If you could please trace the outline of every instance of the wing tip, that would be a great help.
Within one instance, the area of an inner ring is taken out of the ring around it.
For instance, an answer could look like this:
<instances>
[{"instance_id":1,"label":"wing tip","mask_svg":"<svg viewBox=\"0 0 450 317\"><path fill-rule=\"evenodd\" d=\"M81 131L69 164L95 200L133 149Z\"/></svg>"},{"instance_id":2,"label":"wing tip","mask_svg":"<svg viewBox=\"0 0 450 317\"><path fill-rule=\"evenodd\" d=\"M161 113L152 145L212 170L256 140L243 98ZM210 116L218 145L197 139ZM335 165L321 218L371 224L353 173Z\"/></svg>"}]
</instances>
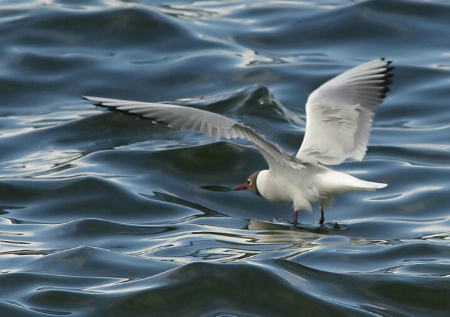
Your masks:
<instances>
[{"instance_id":1,"label":"wing tip","mask_svg":"<svg viewBox=\"0 0 450 317\"><path fill-rule=\"evenodd\" d=\"M89 96L83 95L82 98L83 99L90 101L93 105L97 107L101 107L105 108L109 111L118 113L123 115L126 114L132 114L135 118L139 119L143 119L150 120L154 122L159 123L161 123L151 118L144 116L146 115L134 114L127 110L120 109L118 105L110 105L106 104L109 100L106 98Z\"/></svg>"},{"instance_id":2,"label":"wing tip","mask_svg":"<svg viewBox=\"0 0 450 317\"><path fill-rule=\"evenodd\" d=\"M394 74L393 72L395 68L392 64L393 63L391 60L387 60L383 57L378 60L383 61L386 63L380 68L384 68L384 70L379 73L384 74L383 81L380 85L384 88L381 91L381 98L384 99L387 95L390 90L390 86L393 82L392 78L393 78Z\"/></svg>"},{"instance_id":3,"label":"wing tip","mask_svg":"<svg viewBox=\"0 0 450 317\"><path fill-rule=\"evenodd\" d=\"M81 96L82 99L90 101L95 106L104 107L110 109L110 107L106 106L102 101L98 100L103 98L84 95Z\"/></svg>"}]
</instances>

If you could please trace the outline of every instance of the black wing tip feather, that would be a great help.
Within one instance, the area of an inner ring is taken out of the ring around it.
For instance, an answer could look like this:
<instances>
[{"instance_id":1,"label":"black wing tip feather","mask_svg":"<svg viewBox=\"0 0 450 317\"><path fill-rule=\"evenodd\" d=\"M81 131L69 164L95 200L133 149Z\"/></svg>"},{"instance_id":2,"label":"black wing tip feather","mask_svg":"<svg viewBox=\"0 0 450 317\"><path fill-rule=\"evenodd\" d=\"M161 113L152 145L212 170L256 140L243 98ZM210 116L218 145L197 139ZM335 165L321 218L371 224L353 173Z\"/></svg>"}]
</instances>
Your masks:
<instances>
[{"instance_id":1,"label":"black wing tip feather","mask_svg":"<svg viewBox=\"0 0 450 317\"><path fill-rule=\"evenodd\" d=\"M82 97L82 99L89 101L94 105L97 106L101 106L105 107L105 106L100 104L103 102L97 102L91 99L91 97L84 95L80 96Z\"/></svg>"},{"instance_id":2,"label":"black wing tip feather","mask_svg":"<svg viewBox=\"0 0 450 317\"><path fill-rule=\"evenodd\" d=\"M82 98L83 99L91 102L93 104L91 105L107 108L111 110L113 110L108 106L104 105L103 102L97 101L93 101L95 100L90 99L90 97L86 96L81 96Z\"/></svg>"},{"instance_id":3,"label":"black wing tip feather","mask_svg":"<svg viewBox=\"0 0 450 317\"><path fill-rule=\"evenodd\" d=\"M150 120L157 123L165 124L165 122L161 122L157 120L147 116L135 113L132 113L131 111L119 109L118 108L117 106L113 106L105 105L104 102L100 101L94 101L90 99L89 98L89 97L82 96L82 98L86 100L91 101L94 106L106 108L108 110L112 112L115 112L124 115L131 115L138 119L149 120Z\"/></svg>"},{"instance_id":4,"label":"black wing tip feather","mask_svg":"<svg viewBox=\"0 0 450 317\"><path fill-rule=\"evenodd\" d=\"M384 75L383 80L384 80L382 84L381 85L383 88L381 92L381 98L384 99L387 95L390 90L390 85L391 85L393 81L392 79L394 75L393 70L394 72L395 67L393 66L392 65L392 61L388 60L387 61L384 57L380 59L385 62L388 63L384 66L385 70L382 72Z\"/></svg>"}]
</instances>

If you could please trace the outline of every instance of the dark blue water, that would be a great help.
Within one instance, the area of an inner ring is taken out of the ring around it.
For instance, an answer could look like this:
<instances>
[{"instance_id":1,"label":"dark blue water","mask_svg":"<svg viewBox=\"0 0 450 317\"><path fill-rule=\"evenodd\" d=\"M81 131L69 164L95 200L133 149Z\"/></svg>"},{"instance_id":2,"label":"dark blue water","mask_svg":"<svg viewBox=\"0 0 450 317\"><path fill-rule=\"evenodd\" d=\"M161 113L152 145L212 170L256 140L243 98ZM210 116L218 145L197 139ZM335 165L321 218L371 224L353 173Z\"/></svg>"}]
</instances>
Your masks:
<instances>
[{"instance_id":1,"label":"dark blue water","mask_svg":"<svg viewBox=\"0 0 450 317\"><path fill-rule=\"evenodd\" d=\"M0 316L416 316L450 316L450 5L447 0L421 1L236 1L2 0L0 8ZM301 145L304 129L304 104L309 93L330 78L354 66L379 57L393 60L396 72L389 96L377 111L367 156L363 162L348 162L337 168L366 179L390 184L380 191L339 196L333 208L327 211L325 226L318 226L319 210L299 212L300 225L294 229L286 222L293 219L290 205L269 202L249 193L225 191L243 181L252 171L265 167L265 161L253 147L245 142L214 141L198 134L181 132L93 107L82 95L171 103L208 109L246 123L293 153Z\"/></svg>"}]
</instances>

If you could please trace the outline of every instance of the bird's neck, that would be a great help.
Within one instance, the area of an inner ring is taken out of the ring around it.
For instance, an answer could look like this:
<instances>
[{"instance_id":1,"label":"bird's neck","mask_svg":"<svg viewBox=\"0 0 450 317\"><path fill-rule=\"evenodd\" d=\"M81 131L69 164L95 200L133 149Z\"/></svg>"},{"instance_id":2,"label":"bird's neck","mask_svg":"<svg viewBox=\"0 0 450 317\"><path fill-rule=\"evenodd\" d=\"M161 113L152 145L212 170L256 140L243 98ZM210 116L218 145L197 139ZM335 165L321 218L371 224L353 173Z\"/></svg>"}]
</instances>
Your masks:
<instances>
[{"instance_id":1,"label":"bird's neck","mask_svg":"<svg viewBox=\"0 0 450 317\"><path fill-rule=\"evenodd\" d=\"M266 198L266 197L264 194L266 193L267 185L269 181L269 170L261 170L258 174L257 178L256 179L256 187L258 192L257 193L258 195L263 197Z\"/></svg>"}]
</instances>

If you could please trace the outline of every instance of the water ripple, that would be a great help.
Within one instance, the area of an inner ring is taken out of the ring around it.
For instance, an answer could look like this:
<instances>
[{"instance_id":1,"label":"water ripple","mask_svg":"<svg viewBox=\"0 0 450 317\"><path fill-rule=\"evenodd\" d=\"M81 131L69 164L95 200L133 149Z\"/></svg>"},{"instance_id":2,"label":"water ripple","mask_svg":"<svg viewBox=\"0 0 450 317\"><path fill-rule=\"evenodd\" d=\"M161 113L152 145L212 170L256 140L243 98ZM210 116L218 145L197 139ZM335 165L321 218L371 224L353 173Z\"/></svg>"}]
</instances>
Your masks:
<instances>
[{"instance_id":1,"label":"water ripple","mask_svg":"<svg viewBox=\"0 0 450 317\"><path fill-rule=\"evenodd\" d=\"M448 280L450 251L449 182L449 72L448 36L450 7L446 1L344 1L193 1L47 0L4 0L0 5L0 96L0 316L12 316L336 316L448 316L450 312ZM213 111L244 122L294 154L302 142L305 126L304 104L309 93L326 80L355 65L380 56L394 61L395 75L389 96L377 111L368 154L363 162L348 162L337 168L359 177L390 184L386 189L337 197L335 206L327 211L327 224L318 225L319 210L299 212L300 226L291 226L292 206L268 202L254 195L230 190L254 170L267 167L263 158L247 142L214 141L197 134L178 131L95 108L79 96L86 95L171 103Z\"/></svg>"}]
</instances>

